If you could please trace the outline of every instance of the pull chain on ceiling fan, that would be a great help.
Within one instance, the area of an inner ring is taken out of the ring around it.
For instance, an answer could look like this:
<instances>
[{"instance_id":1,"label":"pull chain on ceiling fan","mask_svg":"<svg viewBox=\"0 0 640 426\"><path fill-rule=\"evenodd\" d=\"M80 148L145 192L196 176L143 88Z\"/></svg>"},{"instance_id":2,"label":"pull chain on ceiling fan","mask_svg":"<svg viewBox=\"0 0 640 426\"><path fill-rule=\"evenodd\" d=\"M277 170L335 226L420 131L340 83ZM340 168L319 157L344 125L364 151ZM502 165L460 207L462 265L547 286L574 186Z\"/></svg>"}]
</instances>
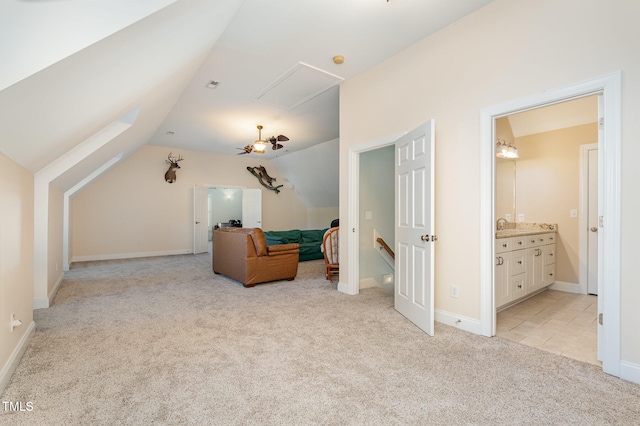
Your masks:
<instances>
[{"instance_id":1,"label":"pull chain on ceiling fan","mask_svg":"<svg viewBox=\"0 0 640 426\"><path fill-rule=\"evenodd\" d=\"M267 143L272 143L272 150L277 150L283 148L283 145L277 142L282 142L290 140L289 138L283 135L273 136L265 140L263 140L261 136L262 124L257 126L259 133L259 138L255 141L253 145L248 145L243 148L236 148L243 151L237 155L248 154L252 152L263 154L265 151Z\"/></svg>"}]
</instances>

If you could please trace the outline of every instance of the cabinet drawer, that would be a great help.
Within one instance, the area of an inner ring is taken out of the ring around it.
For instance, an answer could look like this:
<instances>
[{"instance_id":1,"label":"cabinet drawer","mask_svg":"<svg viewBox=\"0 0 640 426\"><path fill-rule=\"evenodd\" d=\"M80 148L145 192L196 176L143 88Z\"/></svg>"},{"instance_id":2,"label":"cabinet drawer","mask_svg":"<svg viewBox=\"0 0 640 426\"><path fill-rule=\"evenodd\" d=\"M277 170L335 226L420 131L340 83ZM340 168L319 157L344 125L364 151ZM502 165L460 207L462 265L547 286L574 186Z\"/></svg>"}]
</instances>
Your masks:
<instances>
[{"instance_id":1,"label":"cabinet drawer","mask_svg":"<svg viewBox=\"0 0 640 426\"><path fill-rule=\"evenodd\" d=\"M525 272L525 266L526 250L517 250L512 252L511 263L511 275L516 275L521 274Z\"/></svg>"},{"instance_id":2,"label":"cabinet drawer","mask_svg":"<svg viewBox=\"0 0 640 426\"><path fill-rule=\"evenodd\" d=\"M495 246L495 252L497 253L501 253L509 251L513 250L512 249L512 239L510 238L502 238L500 239L496 239Z\"/></svg>"},{"instance_id":3,"label":"cabinet drawer","mask_svg":"<svg viewBox=\"0 0 640 426\"><path fill-rule=\"evenodd\" d=\"M526 241L527 237L522 236L520 237L514 237L510 238L511 240L511 250L518 250L526 248Z\"/></svg>"},{"instance_id":4,"label":"cabinet drawer","mask_svg":"<svg viewBox=\"0 0 640 426\"><path fill-rule=\"evenodd\" d=\"M546 254L545 259L545 265L548 265L556 263L555 262L556 255L555 244L550 244L545 246L545 250Z\"/></svg>"},{"instance_id":5,"label":"cabinet drawer","mask_svg":"<svg viewBox=\"0 0 640 426\"><path fill-rule=\"evenodd\" d=\"M523 273L510 277L510 286L512 294L511 297L513 301L525 295L526 294L525 283L525 274Z\"/></svg>"},{"instance_id":6,"label":"cabinet drawer","mask_svg":"<svg viewBox=\"0 0 640 426\"><path fill-rule=\"evenodd\" d=\"M541 246L546 244L546 238L545 234L538 234L536 235L530 235L525 237L525 246L528 248Z\"/></svg>"},{"instance_id":7,"label":"cabinet drawer","mask_svg":"<svg viewBox=\"0 0 640 426\"><path fill-rule=\"evenodd\" d=\"M544 279L544 284L545 286L553 284L555 281L555 264L550 264L545 266Z\"/></svg>"}]
</instances>

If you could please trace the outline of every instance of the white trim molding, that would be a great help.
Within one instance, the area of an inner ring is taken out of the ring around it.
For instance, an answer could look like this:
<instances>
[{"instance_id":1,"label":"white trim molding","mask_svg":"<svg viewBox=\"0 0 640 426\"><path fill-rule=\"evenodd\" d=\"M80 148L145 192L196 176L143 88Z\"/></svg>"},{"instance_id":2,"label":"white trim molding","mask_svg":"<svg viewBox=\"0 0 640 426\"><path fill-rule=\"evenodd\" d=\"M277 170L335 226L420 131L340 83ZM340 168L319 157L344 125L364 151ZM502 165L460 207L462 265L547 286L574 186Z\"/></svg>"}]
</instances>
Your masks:
<instances>
[{"instance_id":1,"label":"white trim molding","mask_svg":"<svg viewBox=\"0 0 640 426\"><path fill-rule=\"evenodd\" d=\"M105 260L112 260L127 259L151 257L167 256L176 255L189 254L194 251L190 249L183 249L160 251L144 252L119 253L98 255L78 256L73 256L72 262L98 261Z\"/></svg>"},{"instance_id":2,"label":"white trim molding","mask_svg":"<svg viewBox=\"0 0 640 426\"><path fill-rule=\"evenodd\" d=\"M353 295L358 294L359 278L359 185L359 172L360 154L373 150L394 144L397 139L407 133L401 132L376 140L363 143L349 148L348 157L348 187L349 199L348 206L349 212L347 220L348 226L340 229L340 242L345 241L345 237L344 232L346 232L347 249L342 253L348 253L348 277L346 277L346 283L342 277L338 285L338 290L347 294ZM344 261L340 259L341 264Z\"/></svg>"},{"instance_id":3,"label":"white trim molding","mask_svg":"<svg viewBox=\"0 0 640 426\"><path fill-rule=\"evenodd\" d=\"M634 383L640 384L640 365L632 363L625 361L621 361L620 366L620 378Z\"/></svg>"},{"instance_id":4,"label":"white trim molding","mask_svg":"<svg viewBox=\"0 0 640 426\"><path fill-rule=\"evenodd\" d=\"M538 94L481 110L480 185L480 287L480 315L481 335L495 336L496 314L494 299L495 213L495 153L495 119L510 114L596 94L602 94L604 126L604 136L599 150L600 178L602 185L602 210L598 213L603 217L602 242L604 249L599 260L599 281L604 282L606 276L606 285L601 296L604 322L598 332L602 350L603 372L619 377L621 366L621 301L620 297L621 277L621 230L620 226L621 210L621 127L622 73L616 72L607 75Z\"/></svg>"},{"instance_id":5,"label":"white trim molding","mask_svg":"<svg viewBox=\"0 0 640 426\"><path fill-rule=\"evenodd\" d=\"M579 283L574 283L559 281L555 281L548 289L578 294L586 294Z\"/></svg>"},{"instance_id":6,"label":"white trim molding","mask_svg":"<svg viewBox=\"0 0 640 426\"><path fill-rule=\"evenodd\" d=\"M0 395L3 393L20 361L28 346L29 341L35 330L35 322L32 321L23 336L14 349L6 363L0 371Z\"/></svg>"},{"instance_id":7,"label":"white trim molding","mask_svg":"<svg viewBox=\"0 0 640 426\"><path fill-rule=\"evenodd\" d=\"M463 316L449 312L437 309L434 310L436 322L451 326L474 334L481 334L481 325L479 320Z\"/></svg>"}]
</instances>

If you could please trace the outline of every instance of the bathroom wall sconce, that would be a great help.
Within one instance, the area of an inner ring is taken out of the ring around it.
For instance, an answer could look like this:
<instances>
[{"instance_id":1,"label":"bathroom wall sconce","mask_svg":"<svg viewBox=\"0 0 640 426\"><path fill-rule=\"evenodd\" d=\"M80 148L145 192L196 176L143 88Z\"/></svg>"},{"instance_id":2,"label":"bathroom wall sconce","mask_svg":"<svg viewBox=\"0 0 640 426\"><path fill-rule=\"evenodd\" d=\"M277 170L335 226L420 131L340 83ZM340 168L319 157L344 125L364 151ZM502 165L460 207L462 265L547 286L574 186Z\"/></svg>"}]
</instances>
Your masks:
<instances>
[{"instance_id":1,"label":"bathroom wall sconce","mask_svg":"<svg viewBox=\"0 0 640 426\"><path fill-rule=\"evenodd\" d=\"M518 151L516 147L511 144L507 144L506 140L498 139L496 145L496 157L500 158L509 159L515 159L519 158Z\"/></svg>"}]
</instances>

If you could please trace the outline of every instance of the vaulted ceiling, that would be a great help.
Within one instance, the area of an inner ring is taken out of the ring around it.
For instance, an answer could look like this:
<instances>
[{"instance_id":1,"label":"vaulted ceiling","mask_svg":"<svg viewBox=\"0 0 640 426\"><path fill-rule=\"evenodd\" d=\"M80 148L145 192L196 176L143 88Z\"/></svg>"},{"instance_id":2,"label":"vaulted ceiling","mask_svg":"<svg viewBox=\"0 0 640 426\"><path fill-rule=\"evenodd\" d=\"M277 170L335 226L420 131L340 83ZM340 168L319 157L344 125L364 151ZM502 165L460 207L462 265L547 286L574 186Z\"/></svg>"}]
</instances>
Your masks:
<instances>
[{"instance_id":1,"label":"vaulted ceiling","mask_svg":"<svg viewBox=\"0 0 640 426\"><path fill-rule=\"evenodd\" d=\"M235 155L239 149L257 139L257 124L264 125L263 136L283 134L289 137L283 149L263 154L264 159L279 157L339 138L339 84L492 1L486 0L240 0L98 0L79 2L69 0L0 1L0 55L6 65L0 69L0 151L36 173L56 162L63 163L53 181L64 192L120 154L125 158L144 144L149 144ZM128 123L125 131L111 133L114 123ZM333 56L344 55L344 64L334 64ZM212 81L218 82L213 89L206 86Z\"/></svg>"}]
</instances>

